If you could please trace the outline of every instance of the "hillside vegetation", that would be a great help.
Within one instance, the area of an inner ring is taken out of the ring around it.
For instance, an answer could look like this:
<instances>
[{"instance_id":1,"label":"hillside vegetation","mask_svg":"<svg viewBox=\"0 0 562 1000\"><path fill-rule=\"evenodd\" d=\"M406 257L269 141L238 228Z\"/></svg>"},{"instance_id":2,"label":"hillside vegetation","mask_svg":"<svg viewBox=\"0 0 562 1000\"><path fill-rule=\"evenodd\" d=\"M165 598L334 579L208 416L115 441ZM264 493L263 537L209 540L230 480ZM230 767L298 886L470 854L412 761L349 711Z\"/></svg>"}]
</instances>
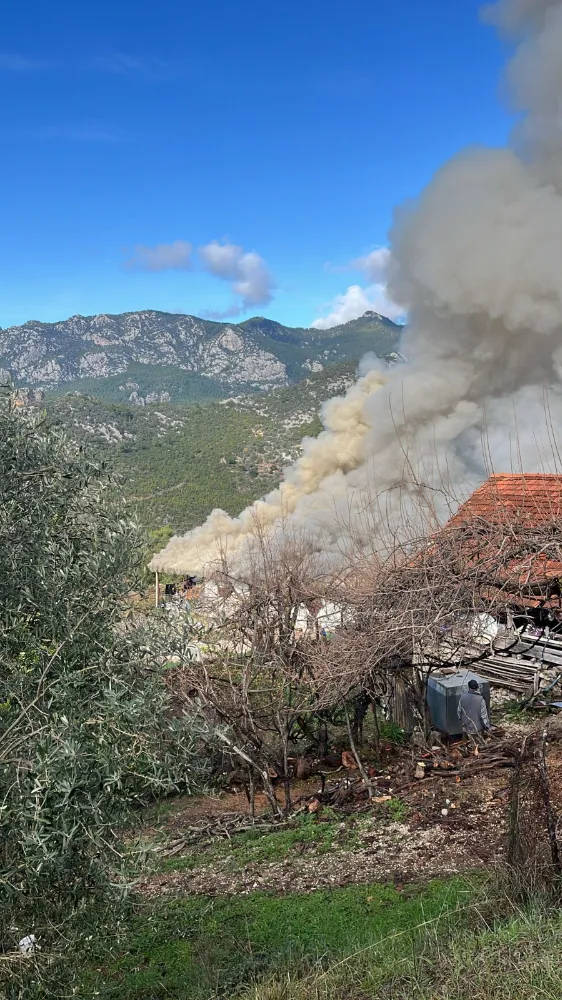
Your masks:
<instances>
[{"instance_id":1,"label":"hillside vegetation","mask_svg":"<svg viewBox=\"0 0 562 1000\"><path fill-rule=\"evenodd\" d=\"M329 366L292 387L277 389L265 394L248 395L208 404L139 406L112 403L84 395L67 395L47 401L47 410L55 421L90 448L123 479L118 489L147 528L154 529L168 525L176 532L183 532L197 525L217 506L233 514L277 485L284 467L298 456L303 435L316 435L321 429L318 413L323 401L345 391L355 378L355 363Z\"/></svg>"},{"instance_id":2,"label":"hillside vegetation","mask_svg":"<svg viewBox=\"0 0 562 1000\"><path fill-rule=\"evenodd\" d=\"M87 377L72 379L50 390L50 398L61 397L73 392L93 396L107 402L126 403L137 398L146 402L148 397L155 394L163 401L162 394L167 394L170 401L178 404L210 401L225 398L225 386L213 378L205 375L186 371L182 368L170 365L154 365L132 362L127 369L126 374L117 374L104 377Z\"/></svg>"}]
</instances>

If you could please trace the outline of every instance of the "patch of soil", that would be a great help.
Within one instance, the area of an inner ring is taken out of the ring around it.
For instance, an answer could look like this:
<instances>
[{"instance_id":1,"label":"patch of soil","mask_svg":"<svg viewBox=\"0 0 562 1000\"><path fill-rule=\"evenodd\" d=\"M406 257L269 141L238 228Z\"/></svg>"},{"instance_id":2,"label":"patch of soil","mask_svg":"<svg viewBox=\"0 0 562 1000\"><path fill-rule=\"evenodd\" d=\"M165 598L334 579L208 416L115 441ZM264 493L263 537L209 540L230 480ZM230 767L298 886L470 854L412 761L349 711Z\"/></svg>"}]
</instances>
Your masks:
<instances>
[{"instance_id":1,"label":"patch of soil","mask_svg":"<svg viewBox=\"0 0 562 1000\"><path fill-rule=\"evenodd\" d=\"M180 835L184 829L204 820L211 820L230 813L243 813L251 817L251 809L245 791L225 791L213 795L179 796L170 801L170 807L162 817L144 823L143 829L147 834L161 832L163 828L169 836ZM292 783L292 796L295 801L300 797L306 797L315 793L319 786L319 781L317 777ZM269 814L270 808L267 798L263 792L255 792L255 818Z\"/></svg>"},{"instance_id":2,"label":"patch of soil","mask_svg":"<svg viewBox=\"0 0 562 1000\"><path fill-rule=\"evenodd\" d=\"M338 843L337 831L328 852L324 843L295 844L288 856L272 860L252 862L237 870L235 856L227 854L206 863L205 852L201 850L201 863L189 871L172 871L153 874L138 884L138 891L147 897L190 893L219 894L246 893L258 890L284 892L305 892L357 883L424 880L495 866L503 859L506 847L510 780L512 771L505 767L486 769L460 777L435 770L422 780L411 780L416 760L411 748L405 748L400 760L394 761L389 791L407 806L407 822L392 822L381 806L359 805L352 844ZM245 793L225 793L215 797L186 798L177 801L177 808L166 818L166 831L177 837L187 826L231 812L250 812ZM562 722L551 721L552 738L548 748L548 766L553 804L562 817ZM295 784L292 798L309 797L318 791L318 776ZM255 814L266 813L268 808L265 796L258 795ZM521 727L510 725L506 737L511 739ZM322 809L316 815L317 822L322 822Z\"/></svg>"},{"instance_id":3,"label":"patch of soil","mask_svg":"<svg viewBox=\"0 0 562 1000\"><path fill-rule=\"evenodd\" d=\"M336 836L330 852L308 843L305 850L294 849L288 857L273 861L249 863L243 870L233 870L232 855L204 864L191 871L157 873L139 884L137 888L145 896L172 895L190 893L218 894L247 893L258 890L284 892L305 892L351 884L394 881L401 882L446 876L496 864L503 857L506 828L506 796L509 777L504 773L497 778L470 778L460 786L447 779L429 779L419 783L403 800L410 806L411 815L407 823L386 822L375 806L372 813L365 815L354 847L338 847Z\"/></svg>"},{"instance_id":4,"label":"patch of soil","mask_svg":"<svg viewBox=\"0 0 562 1000\"><path fill-rule=\"evenodd\" d=\"M460 824L438 824L416 828L408 824L392 823L368 837L369 843L354 849L334 849L327 853L308 851L303 856L295 852L281 861L249 864L243 871L234 872L228 868L230 858L192 872L171 872L155 875L138 886L139 891L148 896L192 893L217 894L247 893L258 890L281 892L308 892L354 884L395 881L400 883L414 880L448 876L492 865L502 858L505 823L499 818L492 840L489 827L484 835L479 828L467 828Z\"/></svg>"}]
</instances>

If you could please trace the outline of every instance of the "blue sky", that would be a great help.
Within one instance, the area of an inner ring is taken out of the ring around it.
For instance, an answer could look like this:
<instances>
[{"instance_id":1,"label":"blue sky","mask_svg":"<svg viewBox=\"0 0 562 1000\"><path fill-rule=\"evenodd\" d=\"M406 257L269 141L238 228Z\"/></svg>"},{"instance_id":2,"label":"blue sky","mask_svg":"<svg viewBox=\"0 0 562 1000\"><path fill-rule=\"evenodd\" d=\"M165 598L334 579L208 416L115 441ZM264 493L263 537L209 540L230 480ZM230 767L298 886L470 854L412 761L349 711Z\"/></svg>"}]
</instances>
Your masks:
<instances>
[{"instance_id":1,"label":"blue sky","mask_svg":"<svg viewBox=\"0 0 562 1000\"><path fill-rule=\"evenodd\" d=\"M55 321L71 315L149 308L242 318L257 314L304 326L343 307L336 301L352 285L358 309L364 295L376 303L377 258L366 259L374 248L385 245L394 205L416 195L441 163L464 145L505 143L511 123L499 91L505 53L492 31L478 22L478 0L268 0L159 0L86 0L82 3L5 0L0 48L1 128L0 326L36 319Z\"/></svg>"}]
</instances>

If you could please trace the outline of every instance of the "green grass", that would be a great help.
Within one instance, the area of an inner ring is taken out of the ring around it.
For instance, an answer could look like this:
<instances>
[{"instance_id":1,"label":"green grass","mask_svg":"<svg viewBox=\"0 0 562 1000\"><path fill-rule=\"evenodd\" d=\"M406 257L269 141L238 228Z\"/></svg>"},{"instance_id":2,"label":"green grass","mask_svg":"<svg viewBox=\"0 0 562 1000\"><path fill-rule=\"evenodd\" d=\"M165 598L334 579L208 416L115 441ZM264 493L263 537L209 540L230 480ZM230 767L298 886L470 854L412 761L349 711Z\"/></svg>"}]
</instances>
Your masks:
<instances>
[{"instance_id":1,"label":"green grass","mask_svg":"<svg viewBox=\"0 0 562 1000\"><path fill-rule=\"evenodd\" d=\"M376 948L361 952L307 973L274 976L239 993L240 1000L340 1000L344 997L348 1000L558 1000L562 994L562 969L559 957L559 948L562 920L559 914L547 914L541 908L521 913L509 919L489 924L471 913L467 926L461 913L456 927L448 917L446 921L428 919L418 933L409 937L410 948L406 947L404 938L387 938Z\"/></svg>"},{"instance_id":2,"label":"green grass","mask_svg":"<svg viewBox=\"0 0 562 1000\"><path fill-rule=\"evenodd\" d=\"M284 860L296 852L303 855L311 851L315 855L328 853L334 850L352 850L365 846L362 835L373 831L373 823L404 822L408 815L408 808L401 800L392 799L376 807L375 812L363 817L339 815L327 807L318 816L304 813L292 820L288 826L265 832L255 829L232 835L230 839L203 842L186 849L185 854L157 860L154 866L160 871L191 871L210 867L219 861L230 871L241 871L249 865ZM175 815L173 802L149 813L145 818L149 827L157 827L156 840L159 845L166 842L166 822ZM154 843L154 833L148 839L142 835L132 845L131 859L135 858L135 850L150 851Z\"/></svg>"},{"instance_id":3,"label":"green grass","mask_svg":"<svg viewBox=\"0 0 562 1000\"><path fill-rule=\"evenodd\" d=\"M403 823L407 819L409 811L406 803L399 799L392 799L387 805L388 816L392 822Z\"/></svg>"},{"instance_id":4,"label":"green grass","mask_svg":"<svg viewBox=\"0 0 562 1000\"><path fill-rule=\"evenodd\" d=\"M388 742L397 745L403 745L405 741L405 733L403 729L394 722L381 719L378 723L379 735L381 742Z\"/></svg>"},{"instance_id":5,"label":"green grass","mask_svg":"<svg viewBox=\"0 0 562 1000\"><path fill-rule=\"evenodd\" d=\"M562 965L560 958L562 914L539 899L527 910L518 910L498 885L480 878L461 877L414 886L357 886L302 895L294 894L278 897L261 892L237 897L193 897L143 905L124 923L107 919L92 928L86 969L84 954L54 960L44 951L37 962L29 960L4 967L0 993L2 1000L43 1000L72 997L106 1000L283 1000L558 1000L562 994Z\"/></svg>"},{"instance_id":6,"label":"green grass","mask_svg":"<svg viewBox=\"0 0 562 1000\"><path fill-rule=\"evenodd\" d=\"M230 870L240 870L250 864L283 860L296 850L314 849L315 853L326 853L337 847L345 847L350 849L359 843L359 825L353 820L344 824L339 820L321 819L305 814L293 825L266 834L257 830L234 835L231 839L213 843L209 846L195 847L186 856L167 859L160 866L162 870L174 871L189 870L208 866L215 861L228 859Z\"/></svg>"},{"instance_id":7,"label":"green grass","mask_svg":"<svg viewBox=\"0 0 562 1000\"><path fill-rule=\"evenodd\" d=\"M281 897L260 893L234 897L188 897L138 911L126 949L97 976L92 974L89 985L98 989L98 996L107 1000L204 1000L216 995L227 998L254 981L277 975L301 975L362 951L376 950L380 941L385 957L377 956L379 972L389 975L399 962L409 962L414 944L426 926L439 922L444 932L461 917L454 912L474 902L479 890L470 880L458 878L446 882L434 881L424 886L399 889L391 885L358 886L306 894L291 894Z\"/></svg>"}]
</instances>

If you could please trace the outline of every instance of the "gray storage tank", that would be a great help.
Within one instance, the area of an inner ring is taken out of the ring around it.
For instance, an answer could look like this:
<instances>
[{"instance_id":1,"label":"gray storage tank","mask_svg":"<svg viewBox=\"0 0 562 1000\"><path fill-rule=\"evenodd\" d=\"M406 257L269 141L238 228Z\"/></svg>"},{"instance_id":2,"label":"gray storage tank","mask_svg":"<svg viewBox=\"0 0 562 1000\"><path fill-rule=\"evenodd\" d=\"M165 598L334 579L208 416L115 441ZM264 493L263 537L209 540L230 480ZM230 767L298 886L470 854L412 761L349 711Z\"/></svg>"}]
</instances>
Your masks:
<instances>
[{"instance_id":1,"label":"gray storage tank","mask_svg":"<svg viewBox=\"0 0 562 1000\"><path fill-rule=\"evenodd\" d=\"M468 690L468 683L472 678L478 682L480 692L484 697L490 715L490 683L469 669L460 669L453 674L447 675L435 673L428 677L426 699L431 722L434 728L448 735L454 736L462 734L462 726L458 714L458 707L461 694Z\"/></svg>"}]
</instances>

